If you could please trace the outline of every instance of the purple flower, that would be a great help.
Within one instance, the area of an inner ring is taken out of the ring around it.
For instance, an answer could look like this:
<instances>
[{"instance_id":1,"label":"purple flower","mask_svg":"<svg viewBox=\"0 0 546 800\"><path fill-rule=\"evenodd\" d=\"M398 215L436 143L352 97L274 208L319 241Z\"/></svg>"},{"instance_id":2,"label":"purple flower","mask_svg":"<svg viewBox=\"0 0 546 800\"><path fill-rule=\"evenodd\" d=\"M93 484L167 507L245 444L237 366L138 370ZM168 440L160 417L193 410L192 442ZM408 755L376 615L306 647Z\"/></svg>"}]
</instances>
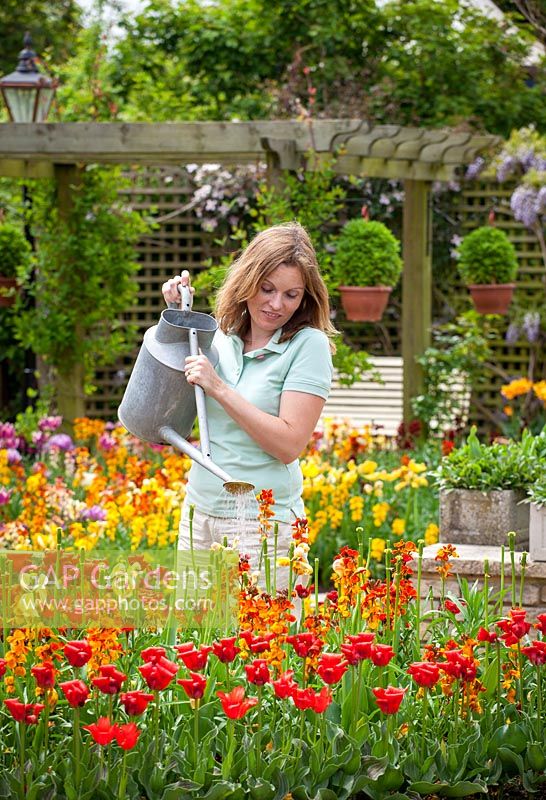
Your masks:
<instances>
[{"instance_id":1,"label":"purple flower","mask_svg":"<svg viewBox=\"0 0 546 800\"><path fill-rule=\"evenodd\" d=\"M518 160L512 156L505 156L503 160L497 168L497 178L499 182L503 182L513 174L516 170L518 166Z\"/></svg>"},{"instance_id":2,"label":"purple flower","mask_svg":"<svg viewBox=\"0 0 546 800\"><path fill-rule=\"evenodd\" d=\"M16 448L19 444L19 438L16 433L14 425L11 423L0 423L0 449Z\"/></svg>"},{"instance_id":3,"label":"purple flower","mask_svg":"<svg viewBox=\"0 0 546 800\"><path fill-rule=\"evenodd\" d=\"M522 325L522 328L528 341L532 343L536 342L539 336L541 319L539 312L527 312L524 317Z\"/></svg>"},{"instance_id":4,"label":"purple flower","mask_svg":"<svg viewBox=\"0 0 546 800\"><path fill-rule=\"evenodd\" d=\"M18 449L14 448L7 448L7 452L8 464L18 464L23 459Z\"/></svg>"},{"instance_id":5,"label":"purple flower","mask_svg":"<svg viewBox=\"0 0 546 800\"><path fill-rule=\"evenodd\" d=\"M38 425L39 430L45 432L52 432L59 428L62 423L62 416L47 416L39 420Z\"/></svg>"},{"instance_id":6,"label":"purple flower","mask_svg":"<svg viewBox=\"0 0 546 800\"><path fill-rule=\"evenodd\" d=\"M98 505L94 505L87 508L82 512L81 517L82 520L95 521L105 521L107 517L107 514L105 509Z\"/></svg>"},{"instance_id":7,"label":"purple flower","mask_svg":"<svg viewBox=\"0 0 546 800\"><path fill-rule=\"evenodd\" d=\"M48 442L48 438L45 432L41 431L34 431L32 434L32 441L37 449L41 449L45 447L46 443Z\"/></svg>"},{"instance_id":8,"label":"purple flower","mask_svg":"<svg viewBox=\"0 0 546 800\"><path fill-rule=\"evenodd\" d=\"M510 344L514 344L518 341L520 334L520 329L517 323L511 322L505 334L505 341Z\"/></svg>"},{"instance_id":9,"label":"purple flower","mask_svg":"<svg viewBox=\"0 0 546 800\"><path fill-rule=\"evenodd\" d=\"M513 193L511 198L510 203L515 219L521 222L528 228L533 228L537 222L538 217L537 212L537 194L533 188L526 186L518 186Z\"/></svg>"},{"instance_id":10,"label":"purple flower","mask_svg":"<svg viewBox=\"0 0 546 800\"><path fill-rule=\"evenodd\" d=\"M8 504L11 494L10 490L7 490L3 488L0 488L0 506Z\"/></svg>"},{"instance_id":11,"label":"purple flower","mask_svg":"<svg viewBox=\"0 0 546 800\"><path fill-rule=\"evenodd\" d=\"M103 432L99 438L98 443L100 448L107 451L114 449L116 446L116 440L111 436Z\"/></svg>"},{"instance_id":12,"label":"purple flower","mask_svg":"<svg viewBox=\"0 0 546 800\"><path fill-rule=\"evenodd\" d=\"M69 451L74 449L74 445L72 440L70 436L66 434L56 434L51 437L46 444L46 449L50 450L54 448L65 451Z\"/></svg>"},{"instance_id":13,"label":"purple flower","mask_svg":"<svg viewBox=\"0 0 546 800\"><path fill-rule=\"evenodd\" d=\"M546 186L542 186L539 190L537 196L536 203L536 207L537 213L542 215L546 214Z\"/></svg>"},{"instance_id":14,"label":"purple flower","mask_svg":"<svg viewBox=\"0 0 546 800\"><path fill-rule=\"evenodd\" d=\"M485 165L485 159L480 156L478 156L472 163L468 165L465 175L466 180L474 180L479 176Z\"/></svg>"}]
</instances>

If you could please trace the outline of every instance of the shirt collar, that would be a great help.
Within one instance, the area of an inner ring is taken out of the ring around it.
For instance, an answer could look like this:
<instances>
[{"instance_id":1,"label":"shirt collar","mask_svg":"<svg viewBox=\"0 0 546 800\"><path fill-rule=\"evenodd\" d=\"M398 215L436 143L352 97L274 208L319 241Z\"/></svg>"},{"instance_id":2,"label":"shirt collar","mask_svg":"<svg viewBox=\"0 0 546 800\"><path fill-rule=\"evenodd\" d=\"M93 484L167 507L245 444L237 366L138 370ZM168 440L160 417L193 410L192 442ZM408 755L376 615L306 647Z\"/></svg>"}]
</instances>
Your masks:
<instances>
[{"instance_id":1,"label":"shirt collar","mask_svg":"<svg viewBox=\"0 0 546 800\"><path fill-rule=\"evenodd\" d=\"M272 352L281 353L285 351L289 344L289 340L282 342L278 342L282 334L282 328L278 328L274 333L269 341L261 348L243 354L243 342L241 338L236 335L233 335L233 340L237 347L238 352L245 357L254 358L266 352Z\"/></svg>"}]
</instances>

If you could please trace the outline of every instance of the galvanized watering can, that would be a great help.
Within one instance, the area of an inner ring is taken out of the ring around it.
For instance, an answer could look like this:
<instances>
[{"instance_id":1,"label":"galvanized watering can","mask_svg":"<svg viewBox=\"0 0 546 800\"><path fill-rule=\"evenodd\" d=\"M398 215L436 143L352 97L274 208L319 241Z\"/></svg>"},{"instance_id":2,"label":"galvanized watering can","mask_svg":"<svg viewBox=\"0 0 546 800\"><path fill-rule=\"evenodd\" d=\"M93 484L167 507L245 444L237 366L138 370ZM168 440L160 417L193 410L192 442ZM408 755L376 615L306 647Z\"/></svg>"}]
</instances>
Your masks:
<instances>
[{"instance_id":1,"label":"galvanized watering can","mask_svg":"<svg viewBox=\"0 0 546 800\"><path fill-rule=\"evenodd\" d=\"M192 297L189 287L180 287L182 298L181 308L169 308L163 311L158 325L147 330L118 411L118 418L127 430L141 440L159 444L169 443L221 479L227 491L233 494L241 494L254 488L252 484L234 480L212 461L204 392L201 387L188 384L184 370L186 356L203 353L215 367L218 361L218 353L211 343L218 326L212 315L191 311ZM198 417L201 445L200 450L185 440L191 433L196 416Z\"/></svg>"}]
</instances>

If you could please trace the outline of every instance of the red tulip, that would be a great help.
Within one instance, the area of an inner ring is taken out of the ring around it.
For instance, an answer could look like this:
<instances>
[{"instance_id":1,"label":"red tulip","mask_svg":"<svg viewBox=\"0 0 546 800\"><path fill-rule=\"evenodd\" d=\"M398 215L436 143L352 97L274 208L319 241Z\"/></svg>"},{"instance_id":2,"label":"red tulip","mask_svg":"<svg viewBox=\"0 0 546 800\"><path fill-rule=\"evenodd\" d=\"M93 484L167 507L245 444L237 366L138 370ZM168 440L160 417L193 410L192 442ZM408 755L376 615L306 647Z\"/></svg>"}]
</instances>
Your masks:
<instances>
[{"instance_id":1,"label":"red tulip","mask_svg":"<svg viewBox=\"0 0 546 800\"><path fill-rule=\"evenodd\" d=\"M125 750L131 750L136 744L141 732L135 723L132 722L121 725L114 726L115 730L114 735L119 746L120 746Z\"/></svg>"},{"instance_id":2,"label":"red tulip","mask_svg":"<svg viewBox=\"0 0 546 800\"><path fill-rule=\"evenodd\" d=\"M134 690L120 695L120 701L123 705L127 714L130 716L139 716L145 711L149 703L154 699L154 695L145 692L141 690Z\"/></svg>"},{"instance_id":3,"label":"red tulip","mask_svg":"<svg viewBox=\"0 0 546 800\"><path fill-rule=\"evenodd\" d=\"M203 669L207 665L208 655L212 650L212 646L203 645L197 650L192 642L188 642L175 646L178 654L178 658L182 660L185 666L190 670L194 671Z\"/></svg>"},{"instance_id":4,"label":"red tulip","mask_svg":"<svg viewBox=\"0 0 546 800\"><path fill-rule=\"evenodd\" d=\"M4 658L0 658L0 679L5 675L7 668L7 662Z\"/></svg>"},{"instance_id":5,"label":"red tulip","mask_svg":"<svg viewBox=\"0 0 546 800\"><path fill-rule=\"evenodd\" d=\"M204 694L207 682L207 678L206 677L194 672L190 672L190 679L180 679L176 682L181 685L184 689L189 698L196 700L201 699Z\"/></svg>"},{"instance_id":6,"label":"red tulip","mask_svg":"<svg viewBox=\"0 0 546 800\"><path fill-rule=\"evenodd\" d=\"M83 680L77 679L64 682L59 684L61 689L65 695L68 702L71 707L82 707L85 703L89 695L89 688Z\"/></svg>"},{"instance_id":7,"label":"red tulip","mask_svg":"<svg viewBox=\"0 0 546 800\"><path fill-rule=\"evenodd\" d=\"M23 722L26 724L37 724L40 712L46 707L42 704L27 704L15 699L7 699L3 701L11 714L14 720L18 722Z\"/></svg>"},{"instance_id":8,"label":"red tulip","mask_svg":"<svg viewBox=\"0 0 546 800\"><path fill-rule=\"evenodd\" d=\"M298 688L300 687L294 689L292 695L291 695L295 705L299 710L305 710L309 708L313 708L315 703L315 693L313 689L309 687L305 688Z\"/></svg>"},{"instance_id":9,"label":"red tulip","mask_svg":"<svg viewBox=\"0 0 546 800\"><path fill-rule=\"evenodd\" d=\"M43 689L54 688L56 671L52 661L46 661L39 665L36 665L31 668L31 673L35 679L38 686Z\"/></svg>"},{"instance_id":10,"label":"red tulip","mask_svg":"<svg viewBox=\"0 0 546 800\"><path fill-rule=\"evenodd\" d=\"M108 717L101 717L98 721L89 725L83 726L83 728L89 731L94 741L101 746L109 745L115 736L117 726L110 721Z\"/></svg>"},{"instance_id":11,"label":"red tulip","mask_svg":"<svg viewBox=\"0 0 546 800\"><path fill-rule=\"evenodd\" d=\"M326 653L321 655L316 670L317 674L321 677L324 682L328 684L334 684L341 680L348 667L348 664L341 654L331 653Z\"/></svg>"},{"instance_id":12,"label":"red tulip","mask_svg":"<svg viewBox=\"0 0 546 800\"><path fill-rule=\"evenodd\" d=\"M407 672L412 676L416 683L420 686L429 688L436 684L439 679L440 668L435 662L414 662L408 666Z\"/></svg>"},{"instance_id":13,"label":"red tulip","mask_svg":"<svg viewBox=\"0 0 546 800\"><path fill-rule=\"evenodd\" d=\"M258 654L266 651L270 649L271 641L276 638L276 634L271 632L255 637L251 631L244 631L240 633L240 637L244 640L252 653Z\"/></svg>"},{"instance_id":14,"label":"red tulip","mask_svg":"<svg viewBox=\"0 0 546 800\"><path fill-rule=\"evenodd\" d=\"M149 662L156 663L160 659L166 657L166 651L164 647L158 646L152 646L141 651L141 657L145 662Z\"/></svg>"},{"instance_id":15,"label":"red tulip","mask_svg":"<svg viewBox=\"0 0 546 800\"><path fill-rule=\"evenodd\" d=\"M372 690L375 696L378 707L385 714L393 714L397 712L403 699L406 689L389 686L386 689L382 688L375 688Z\"/></svg>"},{"instance_id":16,"label":"red tulip","mask_svg":"<svg viewBox=\"0 0 546 800\"><path fill-rule=\"evenodd\" d=\"M139 670L151 690L164 690L171 682L178 671L178 665L161 656L156 662L149 661L139 668Z\"/></svg>"},{"instance_id":17,"label":"red tulip","mask_svg":"<svg viewBox=\"0 0 546 800\"><path fill-rule=\"evenodd\" d=\"M539 630L542 636L546 637L546 613L542 613L537 615L537 622L534 627Z\"/></svg>"},{"instance_id":18,"label":"red tulip","mask_svg":"<svg viewBox=\"0 0 546 800\"><path fill-rule=\"evenodd\" d=\"M323 687L320 692L314 695L314 700L312 708L316 713L323 713L328 707L332 701L332 695L330 691L327 687Z\"/></svg>"},{"instance_id":19,"label":"red tulip","mask_svg":"<svg viewBox=\"0 0 546 800\"><path fill-rule=\"evenodd\" d=\"M258 698L254 697L245 697L245 691L243 686L236 686L228 694L221 691L217 691L217 695L219 696L223 710L227 717L231 719L240 719L254 706L258 703Z\"/></svg>"},{"instance_id":20,"label":"red tulip","mask_svg":"<svg viewBox=\"0 0 546 800\"><path fill-rule=\"evenodd\" d=\"M461 611L460 607L453 601L448 598L444 600L444 608L455 615L457 615Z\"/></svg>"},{"instance_id":21,"label":"red tulip","mask_svg":"<svg viewBox=\"0 0 546 800\"><path fill-rule=\"evenodd\" d=\"M522 609L510 609L510 619L506 620L501 620L496 624L503 632L501 637L507 646L515 645L529 632L531 625L526 619L526 611Z\"/></svg>"},{"instance_id":22,"label":"red tulip","mask_svg":"<svg viewBox=\"0 0 546 800\"><path fill-rule=\"evenodd\" d=\"M89 661L92 655L92 650L88 641L84 639L80 640L70 641L64 645L64 655L71 666L76 667L82 667Z\"/></svg>"},{"instance_id":23,"label":"red tulip","mask_svg":"<svg viewBox=\"0 0 546 800\"><path fill-rule=\"evenodd\" d=\"M393 648L389 645L383 644L372 644L370 650L370 656L372 663L376 666L387 666L394 655Z\"/></svg>"},{"instance_id":24,"label":"red tulip","mask_svg":"<svg viewBox=\"0 0 546 800\"><path fill-rule=\"evenodd\" d=\"M115 694L120 691L122 683L126 680L127 676L116 668L113 664L101 665L99 668L100 676L92 679L92 684L102 692L106 694Z\"/></svg>"},{"instance_id":25,"label":"red tulip","mask_svg":"<svg viewBox=\"0 0 546 800\"><path fill-rule=\"evenodd\" d=\"M358 664L362 660L356 649L354 644L349 642L350 643L342 643L340 647L342 653L346 660L349 665L353 666Z\"/></svg>"},{"instance_id":26,"label":"red tulip","mask_svg":"<svg viewBox=\"0 0 546 800\"><path fill-rule=\"evenodd\" d=\"M494 643L498 639L498 635L494 632L490 632L486 629L480 626L477 636L477 640L481 642L485 642Z\"/></svg>"},{"instance_id":27,"label":"red tulip","mask_svg":"<svg viewBox=\"0 0 546 800\"><path fill-rule=\"evenodd\" d=\"M314 584L312 584L305 586L301 584L297 584L294 588L297 595L300 599L304 599L310 596L310 595L314 590Z\"/></svg>"},{"instance_id":28,"label":"red tulip","mask_svg":"<svg viewBox=\"0 0 546 800\"><path fill-rule=\"evenodd\" d=\"M293 646L294 650L299 657L306 658L309 656L318 655L323 647L322 641L314 634L309 632L310 633L301 633L289 636L286 637L286 641Z\"/></svg>"},{"instance_id":29,"label":"red tulip","mask_svg":"<svg viewBox=\"0 0 546 800\"><path fill-rule=\"evenodd\" d=\"M466 682L470 682L475 679L477 671L476 666L473 659L464 656L460 650L446 651L445 656L448 662L439 664L440 669L456 679Z\"/></svg>"},{"instance_id":30,"label":"red tulip","mask_svg":"<svg viewBox=\"0 0 546 800\"><path fill-rule=\"evenodd\" d=\"M360 659L370 658L372 645L375 639L375 633L362 632L355 635L348 635L347 638L349 642Z\"/></svg>"},{"instance_id":31,"label":"red tulip","mask_svg":"<svg viewBox=\"0 0 546 800\"><path fill-rule=\"evenodd\" d=\"M213 642L212 646L214 654L222 663L231 663L240 651L240 648L235 645L236 637L223 638L218 641Z\"/></svg>"},{"instance_id":32,"label":"red tulip","mask_svg":"<svg viewBox=\"0 0 546 800\"><path fill-rule=\"evenodd\" d=\"M521 648L521 652L536 666L540 666L546 664L546 641L536 640L532 645Z\"/></svg>"},{"instance_id":33,"label":"red tulip","mask_svg":"<svg viewBox=\"0 0 546 800\"><path fill-rule=\"evenodd\" d=\"M272 681L275 695L281 699L285 699L291 697L293 692L297 687L297 683L293 680L294 670L287 670L281 674L277 680Z\"/></svg>"},{"instance_id":34,"label":"red tulip","mask_svg":"<svg viewBox=\"0 0 546 800\"><path fill-rule=\"evenodd\" d=\"M257 686L261 686L270 681L270 674L266 659L256 659L250 664L245 665L245 669L249 682Z\"/></svg>"}]
</instances>

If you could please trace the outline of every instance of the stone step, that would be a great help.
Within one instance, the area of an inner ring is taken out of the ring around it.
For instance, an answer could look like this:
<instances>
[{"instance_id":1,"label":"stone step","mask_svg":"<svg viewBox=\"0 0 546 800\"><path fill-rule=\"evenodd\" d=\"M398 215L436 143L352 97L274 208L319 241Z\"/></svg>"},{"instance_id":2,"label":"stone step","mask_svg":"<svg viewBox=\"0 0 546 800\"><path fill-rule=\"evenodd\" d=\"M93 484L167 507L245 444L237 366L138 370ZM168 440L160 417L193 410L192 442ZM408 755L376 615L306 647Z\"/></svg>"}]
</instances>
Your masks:
<instances>
[{"instance_id":1,"label":"stone step","mask_svg":"<svg viewBox=\"0 0 546 800\"><path fill-rule=\"evenodd\" d=\"M483 585L484 571L484 560L488 561L489 583L492 595L498 591L503 567L501 546L488 545L453 544L459 557L451 559L453 576L447 579L446 591L458 595L457 576L466 578L470 585L477 580L479 585ZM546 561L533 561L527 555L523 600L523 606L535 615L546 611ZM441 580L436 570L438 563L435 559L439 549L446 544L442 542L425 547L423 551L422 578L422 595L426 596L432 587L434 598L440 598ZM505 587L509 584L511 573L511 561L509 549L505 546L504 555L504 565ZM521 574L521 560L522 552L515 552L515 572L518 579ZM506 591L505 604L510 607L510 592Z\"/></svg>"}]
</instances>

